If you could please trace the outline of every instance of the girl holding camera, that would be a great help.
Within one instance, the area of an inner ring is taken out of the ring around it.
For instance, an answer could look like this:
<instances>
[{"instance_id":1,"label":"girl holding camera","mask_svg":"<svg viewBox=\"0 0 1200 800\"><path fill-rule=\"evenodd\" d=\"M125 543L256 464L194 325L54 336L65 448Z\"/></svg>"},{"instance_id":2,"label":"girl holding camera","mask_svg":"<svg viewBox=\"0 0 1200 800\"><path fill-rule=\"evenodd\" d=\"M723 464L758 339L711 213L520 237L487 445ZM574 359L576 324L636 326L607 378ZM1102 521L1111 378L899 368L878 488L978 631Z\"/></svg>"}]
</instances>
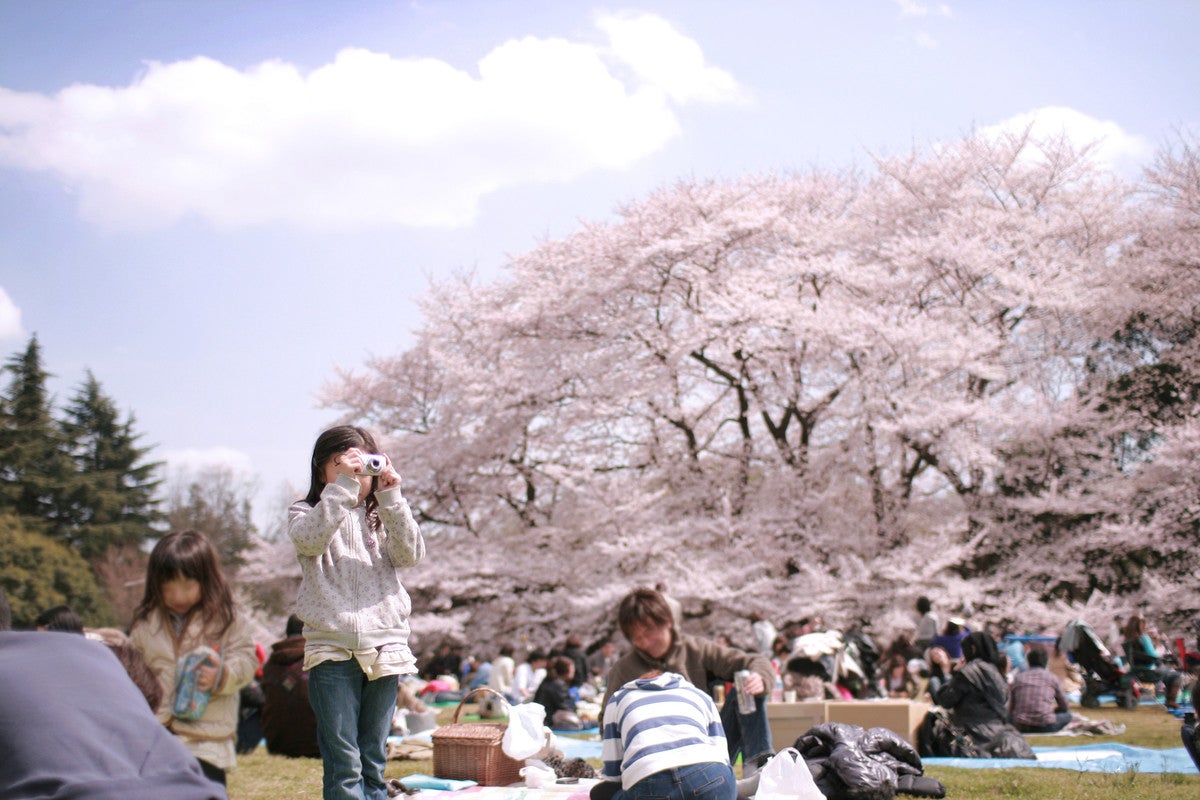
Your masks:
<instances>
[{"instance_id":1,"label":"girl holding camera","mask_svg":"<svg viewBox=\"0 0 1200 800\"><path fill-rule=\"evenodd\" d=\"M386 743L396 702L399 675L417 673L416 661L408 645L411 601L400 580L398 570L419 563L425 555L425 542L400 488L401 478L385 455L380 457L373 436L361 427L339 426L320 434L313 449L309 495L290 506L288 530L304 575L295 611L304 623L305 646L304 667L309 673L309 695L317 721L318 743L323 760L325 800L351 799L386 800Z\"/></svg>"}]
</instances>

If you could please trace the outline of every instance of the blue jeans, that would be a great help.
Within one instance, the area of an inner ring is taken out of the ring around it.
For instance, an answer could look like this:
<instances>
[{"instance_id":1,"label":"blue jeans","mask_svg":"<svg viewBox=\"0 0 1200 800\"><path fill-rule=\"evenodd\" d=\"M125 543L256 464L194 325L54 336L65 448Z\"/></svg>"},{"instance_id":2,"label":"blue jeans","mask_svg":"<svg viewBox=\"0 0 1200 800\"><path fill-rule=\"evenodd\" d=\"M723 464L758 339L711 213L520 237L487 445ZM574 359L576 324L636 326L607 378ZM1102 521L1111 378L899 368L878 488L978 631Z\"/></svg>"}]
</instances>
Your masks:
<instances>
[{"instance_id":1,"label":"blue jeans","mask_svg":"<svg viewBox=\"0 0 1200 800\"><path fill-rule=\"evenodd\" d=\"M766 695L755 696L755 710L752 714L742 715L738 713L737 692L735 688L731 688L721 709L720 715L727 741L730 763L735 763L738 754L742 754L742 760L744 765L763 756L774 755L770 729L766 709Z\"/></svg>"},{"instance_id":2,"label":"blue jeans","mask_svg":"<svg viewBox=\"0 0 1200 800\"><path fill-rule=\"evenodd\" d=\"M627 790L619 790L611 800L736 800L737 794L736 780L732 769L728 764L709 762L664 770L646 777Z\"/></svg>"},{"instance_id":3,"label":"blue jeans","mask_svg":"<svg viewBox=\"0 0 1200 800\"><path fill-rule=\"evenodd\" d=\"M1062 729L1072 721L1072 714L1068 711L1066 712L1055 712L1055 721L1043 726L1039 726L1017 725L1018 730L1024 733L1054 733Z\"/></svg>"},{"instance_id":4,"label":"blue jeans","mask_svg":"<svg viewBox=\"0 0 1200 800\"><path fill-rule=\"evenodd\" d=\"M386 763L386 744L397 700L398 676L392 675L369 681L355 659L343 661L324 661L309 672L309 698L316 717L318 743L323 762L323 800L388 800L384 774Z\"/></svg>"}]
</instances>

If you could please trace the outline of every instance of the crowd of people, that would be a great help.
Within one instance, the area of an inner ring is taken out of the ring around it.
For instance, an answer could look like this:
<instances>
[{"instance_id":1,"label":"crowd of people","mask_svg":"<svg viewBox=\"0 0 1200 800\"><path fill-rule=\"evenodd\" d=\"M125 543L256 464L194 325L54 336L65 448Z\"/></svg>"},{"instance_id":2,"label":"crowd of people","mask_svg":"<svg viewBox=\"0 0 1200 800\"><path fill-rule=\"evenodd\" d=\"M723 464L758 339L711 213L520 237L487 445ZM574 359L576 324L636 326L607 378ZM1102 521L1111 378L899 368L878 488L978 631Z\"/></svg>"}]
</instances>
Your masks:
<instances>
[{"instance_id":1,"label":"crowd of people","mask_svg":"<svg viewBox=\"0 0 1200 800\"><path fill-rule=\"evenodd\" d=\"M573 632L546 650L501 644L485 657L449 640L418 658L409 647L411 603L398 572L423 560L426 544L400 489L401 478L367 430L341 425L321 434L313 446L309 492L289 509L289 529L303 577L295 612L269 654L253 641L247 619L237 607L212 543L199 531L172 532L159 540L149 556L144 593L128 631L87 631L69 606L48 607L36 620L34 633L7 634L0 652L0 715L13 719L29 712L30 689L42 686L80 707L55 703L35 709L44 718L70 714L72 731L121 743L90 771L72 763L73 778L60 771L61 747L39 751L37 735L18 743L5 725L0 783L16 786L58 781L61 797L225 797L226 774L241 753L264 741L271 754L322 758L324 798L385 799L386 740L409 713L424 714L428 704L460 700L485 688L480 715L502 716L504 704L539 703L549 728L568 732L602 724L605 791L634 797L668 795L663 786L690 787L695 797L730 800L739 792L730 764L742 763L742 780L751 779L775 753L766 703L786 699L877 697L928 699L939 709L928 727L935 752L941 731L983 756L1030 757L1024 733L1053 733L1073 722L1067 697L1080 683L1079 668L1057 646L1017 641L990 626L974 630L967 608L943 621L930 597L918 598L911 628L897 632L882 650L862 628L831 632L816 615L777 624L758 611L748 616L748 646L683 631L683 608L663 584L629 591L614 612L623 643L603 635L588 642ZM1183 674L1168 663L1166 644L1141 614L1115 619L1107 645L1126 660L1136 679L1162 687L1167 708L1177 707ZM137 695L139 711L109 723L96 705L125 700ZM8 629L7 607L0 593L0 630ZM59 671L75 669L74 678L55 685ZM78 777L88 788L71 793Z\"/></svg>"}]
</instances>

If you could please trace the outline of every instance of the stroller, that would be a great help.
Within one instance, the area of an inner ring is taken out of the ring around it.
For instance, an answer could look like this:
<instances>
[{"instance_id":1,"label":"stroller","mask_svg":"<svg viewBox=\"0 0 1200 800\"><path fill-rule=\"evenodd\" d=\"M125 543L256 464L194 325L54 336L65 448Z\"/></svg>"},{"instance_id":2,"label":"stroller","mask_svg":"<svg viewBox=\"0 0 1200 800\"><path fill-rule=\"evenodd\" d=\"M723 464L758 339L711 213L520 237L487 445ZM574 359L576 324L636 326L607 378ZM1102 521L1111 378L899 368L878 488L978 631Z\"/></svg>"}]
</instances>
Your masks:
<instances>
[{"instance_id":1,"label":"stroller","mask_svg":"<svg viewBox=\"0 0 1200 800\"><path fill-rule=\"evenodd\" d=\"M1140 700L1140 689L1131 672L1114 657L1089 625L1081 620L1074 620L1067 625L1058 641L1058 648L1072 658L1083 669L1085 676L1080 702L1084 708L1096 708L1100 706L1100 696L1104 694L1115 694L1117 705L1127 709L1136 709Z\"/></svg>"}]
</instances>

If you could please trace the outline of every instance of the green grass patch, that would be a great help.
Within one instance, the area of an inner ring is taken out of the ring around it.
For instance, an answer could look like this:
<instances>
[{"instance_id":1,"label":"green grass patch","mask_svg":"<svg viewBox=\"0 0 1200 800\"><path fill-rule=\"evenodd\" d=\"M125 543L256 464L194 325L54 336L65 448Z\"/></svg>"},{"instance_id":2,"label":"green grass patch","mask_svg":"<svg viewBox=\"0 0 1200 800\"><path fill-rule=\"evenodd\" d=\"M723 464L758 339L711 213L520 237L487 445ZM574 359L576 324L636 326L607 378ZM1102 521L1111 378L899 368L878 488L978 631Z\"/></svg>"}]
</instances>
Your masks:
<instances>
[{"instance_id":1,"label":"green grass patch","mask_svg":"<svg viewBox=\"0 0 1200 800\"><path fill-rule=\"evenodd\" d=\"M964 769L930 766L926 773L946 784L948 797L957 800L983 800L987 798L1016 798L1023 800L1192 800L1200 796L1200 774L1186 775L1129 772L1120 774L1083 773L1072 770L1039 768L986 769ZM320 800L323 774L320 759L291 759L270 755L263 748L239 758L239 767L229 774L229 793L232 800ZM1180 721L1157 707L1146 706L1131 712L1112 707L1082 711L1090 718L1105 718L1126 726L1125 732L1117 736L1058 737L1030 737L1032 745L1064 747L1117 742L1135 746L1162 749L1180 747ZM400 778L413 773L433 774L432 760L389 762L387 776ZM438 711L439 724L447 724L452 720L454 705Z\"/></svg>"}]
</instances>

